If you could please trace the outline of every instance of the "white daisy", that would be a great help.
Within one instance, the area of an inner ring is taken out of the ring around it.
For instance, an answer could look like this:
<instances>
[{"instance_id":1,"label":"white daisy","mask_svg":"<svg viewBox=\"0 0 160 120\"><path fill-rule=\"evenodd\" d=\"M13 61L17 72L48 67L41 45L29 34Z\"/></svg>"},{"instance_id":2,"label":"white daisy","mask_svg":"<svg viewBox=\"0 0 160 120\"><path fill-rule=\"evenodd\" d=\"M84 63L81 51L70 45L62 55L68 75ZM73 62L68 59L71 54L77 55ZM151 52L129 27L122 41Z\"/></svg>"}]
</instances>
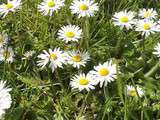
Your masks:
<instances>
[{"instance_id":1,"label":"white daisy","mask_svg":"<svg viewBox=\"0 0 160 120\"><path fill-rule=\"evenodd\" d=\"M36 52L33 50L29 51L28 51L23 54L24 57L22 58L23 60L26 59L30 59Z\"/></svg>"},{"instance_id":2,"label":"white daisy","mask_svg":"<svg viewBox=\"0 0 160 120\"><path fill-rule=\"evenodd\" d=\"M136 29L134 30L142 32L142 35L146 37L147 37L151 34L153 34L158 31L157 24L158 23L156 23L151 20L139 20L138 22L137 20Z\"/></svg>"},{"instance_id":3,"label":"white daisy","mask_svg":"<svg viewBox=\"0 0 160 120\"><path fill-rule=\"evenodd\" d=\"M79 91L81 91L85 89L88 91L93 90L91 89L95 89L94 85L98 84L95 82L90 74L84 75L86 74L78 74L80 75L75 75L71 80L70 84L73 90L74 89L79 89Z\"/></svg>"},{"instance_id":4,"label":"white daisy","mask_svg":"<svg viewBox=\"0 0 160 120\"><path fill-rule=\"evenodd\" d=\"M12 48L11 47L7 47L5 48L1 48L0 51L0 61L5 61L9 63L12 63L14 59L14 53Z\"/></svg>"},{"instance_id":5,"label":"white daisy","mask_svg":"<svg viewBox=\"0 0 160 120\"><path fill-rule=\"evenodd\" d=\"M134 20L135 14L136 13L129 11L127 13L126 9L125 11L122 11L114 14L112 20L113 18L113 22L115 26L120 26L121 30L122 29L125 27L127 29L131 29L135 23L135 18Z\"/></svg>"},{"instance_id":6,"label":"white daisy","mask_svg":"<svg viewBox=\"0 0 160 120\"><path fill-rule=\"evenodd\" d=\"M0 14L4 17L10 12L16 12L14 11L20 8L22 3L21 4L21 0L7 0L7 4L4 4L0 5Z\"/></svg>"},{"instance_id":7,"label":"white daisy","mask_svg":"<svg viewBox=\"0 0 160 120\"><path fill-rule=\"evenodd\" d=\"M0 48L1 48L8 43L8 35L3 31L4 32L0 33Z\"/></svg>"},{"instance_id":8,"label":"white daisy","mask_svg":"<svg viewBox=\"0 0 160 120\"><path fill-rule=\"evenodd\" d=\"M64 7L64 0L43 0L43 2L39 5L38 6L39 11L44 15L45 15L45 16L49 14L51 16L55 13L53 12L57 12L63 5Z\"/></svg>"},{"instance_id":9,"label":"white daisy","mask_svg":"<svg viewBox=\"0 0 160 120\"><path fill-rule=\"evenodd\" d=\"M112 61L111 60L106 62L103 64L99 64L98 66L94 66L94 70L90 71L89 74L91 74L93 77L97 82L98 83L100 83L100 87L102 87L104 83L104 86L107 86L108 83L112 81L114 81L114 80L116 77L116 64L112 64Z\"/></svg>"},{"instance_id":10,"label":"white daisy","mask_svg":"<svg viewBox=\"0 0 160 120\"><path fill-rule=\"evenodd\" d=\"M66 64L66 55L62 50L61 52L60 48L56 48L53 50L49 49L49 51L48 53L45 49L43 52L45 52L39 55L38 54L38 58L42 59L37 62L38 64L36 65L41 66L41 68L44 68L49 62L49 66L52 70L53 73L57 67L63 68L63 66L61 65Z\"/></svg>"},{"instance_id":11,"label":"white daisy","mask_svg":"<svg viewBox=\"0 0 160 120\"><path fill-rule=\"evenodd\" d=\"M139 14L140 17L146 19L151 19L156 18L158 14L157 15L156 9L155 11L152 7L151 9L140 9Z\"/></svg>"},{"instance_id":12,"label":"white daisy","mask_svg":"<svg viewBox=\"0 0 160 120\"><path fill-rule=\"evenodd\" d=\"M1 80L0 83L0 118L2 118L2 117L5 112L5 110L10 108L11 106L12 101L10 93L8 93L12 90L10 88L6 87L6 82L5 82Z\"/></svg>"},{"instance_id":13,"label":"white daisy","mask_svg":"<svg viewBox=\"0 0 160 120\"><path fill-rule=\"evenodd\" d=\"M59 39L61 39L67 43L71 41L73 41L78 42L78 41L81 37L82 31L83 30L79 28L81 27L74 25L69 25L65 26L61 27L61 28L58 32Z\"/></svg>"},{"instance_id":14,"label":"white daisy","mask_svg":"<svg viewBox=\"0 0 160 120\"><path fill-rule=\"evenodd\" d=\"M140 97L144 95L144 91L141 89L143 88L141 88L138 86L137 85L135 90L135 88L134 86L127 85L127 94L128 96L137 97L139 94ZM136 92L136 88L137 90ZM138 94L137 95L137 93L138 93Z\"/></svg>"},{"instance_id":15,"label":"white daisy","mask_svg":"<svg viewBox=\"0 0 160 120\"><path fill-rule=\"evenodd\" d=\"M89 56L88 52L83 51L85 52L75 51L70 51L72 52L68 52L68 56L67 59L69 64L74 65L72 66L79 69L81 66L85 66L88 61L89 61L90 57L90 54Z\"/></svg>"},{"instance_id":16,"label":"white daisy","mask_svg":"<svg viewBox=\"0 0 160 120\"><path fill-rule=\"evenodd\" d=\"M154 54L158 57L160 58L160 43L158 43L155 47L154 49L156 51L152 53Z\"/></svg>"},{"instance_id":17,"label":"white daisy","mask_svg":"<svg viewBox=\"0 0 160 120\"><path fill-rule=\"evenodd\" d=\"M92 0L74 0L71 5L70 8L72 13L74 14L78 14L79 19L81 17L85 17L85 16L89 17L94 16L95 12L98 11L98 4L96 3Z\"/></svg>"}]
</instances>

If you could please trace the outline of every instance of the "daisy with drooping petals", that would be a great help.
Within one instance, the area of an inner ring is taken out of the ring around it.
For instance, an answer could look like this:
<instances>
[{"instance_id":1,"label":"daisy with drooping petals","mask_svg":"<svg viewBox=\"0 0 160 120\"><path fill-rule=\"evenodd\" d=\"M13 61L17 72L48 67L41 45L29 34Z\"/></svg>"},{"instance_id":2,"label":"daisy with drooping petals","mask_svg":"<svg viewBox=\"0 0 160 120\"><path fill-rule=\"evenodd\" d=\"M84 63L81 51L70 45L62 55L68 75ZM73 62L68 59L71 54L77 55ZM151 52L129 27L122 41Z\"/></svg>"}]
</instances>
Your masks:
<instances>
[{"instance_id":1,"label":"daisy with drooping petals","mask_svg":"<svg viewBox=\"0 0 160 120\"><path fill-rule=\"evenodd\" d=\"M45 49L43 52L45 52L39 55L38 54L38 58L42 59L37 62L38 64L36 65L41 66L41 68L44 68L49 62L49 66L52 70L53 73L57 67L63 68L63 66L61 65L66 64L66 55L62 50L61 52L60 48L56 48L53 50L51 49L50 48L48 53Z\"/></svg>"},{"instance_id":2,"label":"daisy with drooping petals","mask_svg":"<svg viewBox=\"0 0 160 120\"><path fill-rule=\"evenodd\" d=\"M91 74L93 77L97 82L98 83L100 83L100 87L102 87L104 83L104 86L107 86L108 83L112 81L114 81L114 80L116 77L116 64L112 64L112 63L111 59L110 61L108 61L103 64L99 64L99 65L94 67L94 70L90 71L89 74Z\"/></svg>"},{"instance_id":3,"label":"daisy with drooping petals","mask_svg":"<svg viewBox=\"0 0 160 120\"><path fill-rule=\"evenodd\" d=\"M4 32L0 33L0 48L1 48L8 43L8 35L3 31Z\"/></svg>"},{"instance_id":4,"label":"daisy with drooping petals","mask_svg":"<svg viewBox=\"0 0 160 120\"><path fill-rule=\"evenodd\" d=\"M71 5L70 8L72 13L74 14L78 14L79 19L81 17L87 17L85 16L90 17L94 16L95 12L98 11L98 4L96 3L92 0L74 0Z\"/></svg>"},{"instance_id":5,"label":"daisy with drooping petals","mask_svg":"<svg viewBox=\"0 0 160 120\"><path fill-rule=\"evenodd\" d=\"M63 5L64 7L64 0L44 0L38 7L39 11L44 15L45 15L45 16L49 14L51 17L53 15L55 11L57 12Z\"/></svg>"},{"instance_id":6,"label":"daisy with drooping petals","mask_svg":"<svg viewBox=\"0 0 160 120\"><path fill-rule=\"evenodd\" d=\"M88 91L93 90L91 89L95 89L94 85L96 85L96 83L93 79L91 75L89 74L86 75L81 73L82 74L76 75L71 79L71 80L70 84L73 90L74 89L79 89L79 91L81 91L85 89Z\"/></svg>"},{"instance_id":7,"label":"daisy with drooping petals","mask_svg":"<svg viewBox=\"0 0 160 120\"><path fill-rule=\"evenodd\" d=\"M139 87L139 86L136 86L136 89L135 88L134 86L127 85L127 94L128 96L137 97L139 95L140 97L144 95L144 91L142 90L142 88ZM136 90L138 90L136 91Z\"/></svg>"},{"instance_id":8,"label":"daisy with drooping petals","mask_svg":"<svg viewBox=\"0 0 160 120\"><path fill-rule=\"evenodd\" d=\"M71 41L79 42L77 41L81 38L82 30L80 29L81 28L75 25L69 25L65 26L61 27L61 28L58 32L59 39L61 39L67 43Z\"/></svg>"},{"instance_id":9,"label":"daisy with drooping petals","mask_svg":"<svg viewBox=\"0 0 160 120\"><path fill-rule=\"evenodd\" d=\"M135 13L130 11L126 12L128 11L122 11L114 14L112 20L113 18L113 22L115 26L120 26L121 29L126 28L127 29L131 29L135 23L135 18L134 20L135 14Z\"/></svg>"},{"instance_id":10,"label":"daisy with drooping petals","mask_svg":"<svg viewBox=\"0 0 160 120\"><path fill-rule=\"evenodd\" d=\"M137 20L136 29L134 30L142 32L142 36L148 37L150 34L153 34L158 31L157 24L158 23L156 23L151 20L139 20L138 22Z\"/></svg>"},{"instance_id":11,"label":"daisy with drooping petals","mask_svg":"<svg viewBox=\"0 0 160 120\"><path fill-rule=\"evenodd\" d=\"M23 60L28 59L30 59L36 52L33 50L31 50L26 52L22 55L25 57L22 58Z\"/></svg>"},{"instance_id":12,"label":"daisy with drooping petals","mask_svg":"<svg viewBox=\"0 0 160 120\"><path fill-rule=\"evenodd\" d=\"M83 51L85 52L75 51L70 51L72 52L68 52L68 58L67 56L68 60L67 58L69 64L70 64L74 67L79 69L81 66L85 66L88 61L89 61L90 57L90 55L88 53L88 52Z\"/></svg>"},{"instance_id":13,"label":"daisy with drooping petals","mask_svg":"<svg viewBox=\"0 0 160 120\"><path fill-rule=\"evenodd\" d=\"M156 51L152 53L154 54L158 57L160 58L160 43L158 43L155 47L154 49Z\"/></svg>"},{"instance_id":14,"label":"daisy with drooping petals","mask_svg":"<svg viewBox=\"0 0 160 120\"><path fill-rule=\"evenodd\" d=\"M14 11L20 8L22 3L21 4L21 0L7 0L7 4L4 4L0 5L0 14L4 17L10 12L16 12Z\"/></svg>"},{"instance_id":15,"label":"daisy with drooping petals","mask_svg":"<svg viewBox=\"0 0 160 120\"><path fill-rule=\"evenodd\" d=\"M5 48L1 48L0 51L0 61L5 61L9 63L12 63L14 59L14 53L12 48L11 47L7 47Z\"/></svg>"},{"instance_id":16,"label":"daisy with drooping petals","mask_svg":"<svg viewBox=\"0 0 160 120\"><path fill-rule=\"evenodd\" d=\"M11 96L9 92L11 91L11 89L6 87L6 82L5 82L1 80L0 83L0 120L5 112L5 110L10 108L11 106L12 101Z\"/></svg>"},{"instance_id":17,"label":"daisy with drooping petals","mask_svg":"<svg viewBox=\"0 0 160 120\"><path fill-rule=\"evenodd\" d=\"M157 13L153 8L149 9L141 9L139 12L139 16L142 18L147 19L151 19L156 18L158 14Z\"/></svg>"}]
</instances>

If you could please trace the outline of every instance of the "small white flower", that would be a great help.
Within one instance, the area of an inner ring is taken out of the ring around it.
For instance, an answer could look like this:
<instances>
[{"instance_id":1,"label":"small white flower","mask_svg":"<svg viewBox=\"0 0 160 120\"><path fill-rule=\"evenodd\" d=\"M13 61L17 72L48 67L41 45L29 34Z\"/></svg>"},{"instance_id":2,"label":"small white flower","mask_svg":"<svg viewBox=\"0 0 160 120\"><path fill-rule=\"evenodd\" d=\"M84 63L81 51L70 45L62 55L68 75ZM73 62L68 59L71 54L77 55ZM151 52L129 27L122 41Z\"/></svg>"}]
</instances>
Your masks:
<instances>
[{"instance_id":1,"label":"small white flower","mask_svg":"<svg viewBox=\"0 0 160 120\"><path fill-rule=\"evenodd\" d=\"M33 50L29 51L28 51L23 54L24 57L22 58L23 60L26 59L30 59L36 52Z\"/></svg>"},{"instance_id":2,"label":"small white flower","mask_svg":"<svg viewBox=\"0 0 160 120\"><path fill-rule=\"evenodd\" d=\"M160 43L158 43L155 47L154 49L156 51L152 53L154 54L158 57L160 58Z\"/></svg>"},{"instance_id":3,"label":"small white flower","mask_svg":"<svg viewBox=\"0 0 160 120\"><path fill-rule=\"evenodd\" d=\"M156 18L158 14L157 15L156 9L155 11L152 7L151 9L141 9L139 12L139 16L142 18L147 19L151 19Z\"/></svg>"},{"instance_id":4,"label":"small white flower","mask_svg":"<svg viewBox=\"0 0 160 120\"><path fill-rule=\"evenodd\" d=\"M21 4L21 0L7 0L7 4L4 4L0 5L0 14L4 17L10 12L16 12L14 11L20 8L22 3Z\"/></svg>"},{"instance_id":5,"label":"small white flower","mask_svg":"<svg viewBox=\"0 0 160 120\"><path fill-rule=\"evenodd\" d=\"M36 65L41 66L41 68L44 68L49 62L49 66L52 70L53 73L57 67L63 68L63 66L61 65L66 64L66 55L62 50L61 52L60 48L56 48L53 50L51 49L50 48L48 53L45 49L43 52L45 52L39 55L38 54L38 58L42 59L37 62L38 64Z\"/></svg>"},{"instance_id":6,"label":"small white flower","mask_svg":"<svg viewBox=\"0 0 160 120\"><path fill-rule=\"evenodd\" d=\"M141 88L138 86L137 85L135 90L135 88L134 86L127 85L127 94L128 96L137 97L139 94L140 97L144 95L144 91L141 89L143 88ZM137 90L136 92L136 88ZM138 93L138 94L137 95L137 93Z\"/></svg>"},{"instance_id":7,"label":"small white flower","mask_svg":"<svg viewBox=\"0 0 160 120\"><path fill-rule=\"evenodd\" d=\"M61 28L58 32L59 39L63 39L62 40L66 42L64 43L67 43L71 41L73 41L78 42L78 41L81 37L82 31L79 26L73 25L69 25L65 26L61 27Z\"/></svg>"},{"instance_id":8,"label":"small white flower","mask_svg":"<svg viewBox=\"0 0 160 120\"><path fill-rule=\"evenodd\" d=\"M71 80L70 84L73 90L74 89L79 89L79 91L81 91L85 89L88 91L89 91L96 88L93 86L97 84L93 79L91 75L89 74L86 75L81 73L82 74L76 75L71 79Z\"/></svg>"},{"instance_id":9,"label":"small white flower","mask_svg":"<svg viewBox=\"0 0 160 120\"><path fill-rule=\"evenodd\" d=\"M113 18L113 22L115 26L120 26L121 30L122 29L125 27L127 29L131 29L135 23L135 18L134 20L135 14L136 13L129 11L127 13L126 9L125 11L121 11L117 13L114 14L112 20Z\"/></svg>"},{"instance_id":10,"label":"small white flower","mask_svg":"<svg viewBox=\"0 0 160 120\"><path fill-rule=\"evenodd\" d=\"M6 48L1 48L0 51L0 61L5 61L9 63L12 63L14 59L14 53L11 47L4 47Z\"/></svg>"},{"instance_id":11,"label":"small white flower","mask_svg":"<svg viewBox=\"0 0 160 120\"><path fill-rule=\"evenodd\" d=\"M85 16L90 17L94 16L95 12L98 11L98 7L97 3L96 3L92 0L74 0L71 5L70 8L72 13L74 14L78 14L79 19L81 17L87 17Z\"/></svg>"},{"instance_id":12,"label":"small white flower","mask_svg":"<svg viewBox=\"0 0 160 120\"><path fill-rule=\"evenodd\" d=\"M0 33L0 48L1 48L8 43L8 35L3 31L4 32Z\"/></svg>"},{"instance_id":13,"label":"small white flower","mask_svg":"<svg viewBox=\"0 0 160 120\"><path fill-rule=\"evenodd\" d=\"M55 13L53 12L57 12L63 5L64 7L64 0L43 0L43 2L39 5L38 6L39 11L44 15L45 15L45 16L49 14L51 16Z\"/></svg>"},{"instance_id":14,"label":"small white flower","mask_svg":"<svg viewBox=\"0 0 160 120\"><path fill-rule=\"evenodd\" d=\"M10 108L11 106L12 101L10 93L8 93L12 90L10 88L6 87L6 82L5 82L1 80L0 83L0 118L2 118L2 116L5 112L5 110Z\"/></svg>"},{"instance_id":15,"label":"small white flower","mask_svg":"<svg viewBox=\"0 0 160 120\"><path fill-rule=\"evenodd\" d=\"M69 64L74 65L72 66L79 69L81 66L85 66L88 61L89 61L90 57L90 54L89 56L88 52L83 51L85 52L75 51L70 51L72 52L68 52L68 56L67 59Z\"/></svg>"},{"instance_id":16,"label":"small white flower","mask_svg":"<svg viewBox=\"0 0 160 120\"><path fill-rule=\"evenodd\" d=\"M116 77L116 64L112 64L112 63L111 59L110 61L108 61L103 64L99 64L98 66L94 66L94 70L90 71L89 74L91 74L93 77L97 82L98 83L100 83L100 87L102 87L104 83L104 86L107 86L107 84L113 81L114 81L114 80Z\"/></svg>"},{"instance_id":17,"label":"small white flower","mask_svg":"<svg viewBox=\"0 0 160 120\"><path fill-rule=\"evenodd\" d=\"M148 37L150 34L153 34L158 31L157 24L158 23L156 23L151 20L139 20L138 22L137 20L136 29L134 30L142 32L142 36Z\"/></svg>"}]
</instances>

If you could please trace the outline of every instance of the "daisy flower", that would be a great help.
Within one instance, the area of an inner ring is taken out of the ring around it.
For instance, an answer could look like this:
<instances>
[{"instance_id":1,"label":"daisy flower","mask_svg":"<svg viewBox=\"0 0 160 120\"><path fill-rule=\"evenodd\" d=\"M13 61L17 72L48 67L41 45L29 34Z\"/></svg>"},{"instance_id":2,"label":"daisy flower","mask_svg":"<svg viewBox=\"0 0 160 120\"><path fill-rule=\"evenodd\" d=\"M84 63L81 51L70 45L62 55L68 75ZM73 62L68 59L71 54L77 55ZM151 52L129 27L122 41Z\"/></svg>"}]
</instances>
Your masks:
<instances>
[{"instance_id":1,"label":"daisy flower","mask_svg":"<svg viewBox=\"0 0 160 120\"><path fill-rule=\"evenodd\" d=\"M61 27L62 28L58 31L58 35L59 37L58 38L63 40L63 42L64 40L66 44L67 43L71 41L73 41L78 42L78 41L81 37L82 31L83 30L79 28L81 27L74 25L69 25L65 26Z\"/></svg>"},{"instance_id":2,"label":"daisy flower","mask_svg":"<svg viewBox=\"0 0 160 120\"><path fill-rule=\"evenodd\" d=\"M91 89L95 89L94 85L96 85L96 82L95 82L90 74L84 75L86 74L80 73L79 75L75 75L71 80L70 84L73 90L74 89L79 89L79 91L81 91L85 89L88 91L93 90Z\"/></svg>"},{"instance_id":3,"label":"daisy flower","mask_svg":"<svg viewBox=\"0 0 160 120\"><path fill-rule=\"evenodd\" d=\"M141 89L143 88L141 88L138 86L137 85L135 90L135 88L134 86L127 85L127 94L128 96L137 97L139 94L140 97L144 95L144 91ZM137 90L136 92L136 88ZM137 93L138 93L138 94L137 95Z\"/></svg>"},{"instance_id":4,"label":"daisy flower","mask_svg":"<svg viewBox=\"0 0 160 120\"><path fill-rule=\"evenodd\" d=\"M134 30L142 32L142 35L146 37L147 37L151 34L153 34L158 31L157 24L158 23L156 23L151 20L139 20L138 22L137 20L136 29Z\"/></svg>"},{"instance_id":5,"label":"daisy flower","mask_svg":"<svg viewBox=\"0 0 160 120\"><path fill-rule=\"evenodd\" d=\"M151 19L156 18L158 14L157 13L153 8L149 9L141 9L139 12L139 16L142 18L147 19Z\"/></svg>"},{"instance_id":6,"label":"daisy flower","mask_svg":"<svg viewBox=\"0 0 160 120\"><path fill-rule=\"evenodd\" d=\"M44 15L45 15L45 16L49 14L51 17L53 15L54 11L57 12L63 5L64 7L64 0L43 0L43 2L39 5L38 6L39 11Z\"/></svg>"},{"instance_id":7,"label":"daisy flower","mask_svg":"<svg viewBox=\"0 0 160 120\"><path fill-rule=\"evenodd\" d=\"M155 47L154 49L156 51L152 53L154 54L158 57L160 57L160 43L158 43Z\"/></svg>"},{"instance_id":8,"label":"daisy flower","mask_svg":"<svg viewBox=\"0 0 160 120\"><path fill-rule=\"evenodd\" d=\"M63 66L61 65L66 64L66 55L62 50L61 52L60 48L55 48L54 50L50 49L49 49L48 53L45 49L42 54L38 55L38 58L42 60L40 60L36 63L38 63L37 65L42 67L40 68L44 68L49 62L49 66L52 70L53 73L57 67L63 68Z\"/></svg>"},{"instance_id":9,"label":"daisy flower","mask_svg":"<svg viewBox=\"0 0 160 120\"><path fill-rule=\"evenodd\" d=\"M135 13L130 11L127 12L126 9L125 11L121 11L117 13L114 14L112 20L113 18L113 22L115 26L120 26L121 30L122 29L125 27L127 29L131 29L135 23L134 16L135 18Z\"/></svg>"},{"instance_id":10,"label":"daisy flower","mask_svg":"<svg viewBox=\"0 0 160 120\"><path fill-rule=\"evenodd\" d=\"M97 82L98 83L100 83L100 87L102 87L104 83L104 86L107 86L108 83L112 81L114 81L114 80L116 77L116 64L112 64L112 61L111 60L106 62L103 64L99 64L98 66L94 66L94 70L90 71L89 74L91 74L93 77Z\"/></svg>"},{"instance_id":11,"label":"daisy flower","mask_svg":"<svg viewBox=\"0 0 160 120\"><path fill-rule=\"evenodd\" d=\"M8 35L3 31L4 32L0 33L0 48L1 48L8 43Z\"/></svg>"},{"instance_id":12,"label":"daisy flower","mask_svg":"<svg viewBox=\"0 0 160 120\"><path fill-rule=\"evenodd\" d=\"M23 60L26 59L30 59L36 52L33 50L29 51L28 51L23 54L24 57L22 58Z\"/></svg>"},{"instance_id":13,"label":"daisy flower","mask_svg":"<svg viewBox=\"0 0 160 120\"><path fill-rule=\"evenodd\" d=\"M78 14L79 19L81 17L87 17L85 16L89 17L94 16L95 12L98 11L98 4L96 3L92 0L74 0L71 5L70 8L72 13L74 14Z\"/></svg>"},{"instance_id":14,"label":"daisy flower","mask_svg":"<svg viewBox=\"0 0 160 120\"><path fill-rule=\"evenodd\" d=\"M0 83L0 118L2 118L2 117L5 112L5 110L10 108L11 106L12 101L10 93L8 93L12 90L10 88L6 87L6 82L5 82L1 80Z\"/></svg>"},{"instance_id":15,"label":"daisy flower","mask_svg":"<svg viewBox=\"0 0 160 120\"><path fill-rule=\"evenodd\" d=\"M9 63L12 63L14 59L14 53L12 48L10 47L6 48L8 47L4 48L1 48L0 51L0 61L5 61Z\"/></svg>"},{"instance_id":16,"label":"daisy flower","mask_svg":"<svg viewBox=\"0 0 160 120\"><path fill-rule=\"evenodd\" d=\"M14 11L20 8L22 3L21 4L21 0L7 0L7 4L4 4L4 2L1 6L0 4L0 14L4 17L10 12L16 12Z\"/></svg>"},{"instance_id":17,"label":"daisy flower","mask_svg":"<svg viewBox=\"0 0 160 120\"><path fill-rule=\"evenodd\" d=\"M83 51L85 52L75 51L70 51L72 52L68 52L68 56L67 59L68 63L72 65L74 67L79 69L81 66L85 66L88 61L89 61L90 57L90 55L88 53L88 52Z\"/></svg>"}]
</instances>

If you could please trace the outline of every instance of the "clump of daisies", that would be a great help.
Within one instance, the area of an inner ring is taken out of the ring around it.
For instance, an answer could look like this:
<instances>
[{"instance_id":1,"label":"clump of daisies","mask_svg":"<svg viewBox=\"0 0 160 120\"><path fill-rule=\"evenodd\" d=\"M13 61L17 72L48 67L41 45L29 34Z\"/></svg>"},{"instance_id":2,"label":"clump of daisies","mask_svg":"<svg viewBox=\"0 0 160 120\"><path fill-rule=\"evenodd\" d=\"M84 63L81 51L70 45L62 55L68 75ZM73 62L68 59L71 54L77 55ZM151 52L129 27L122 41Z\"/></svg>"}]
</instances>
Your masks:
<instances>
[{"instance_id":1,"label":"clump of daisies","mask_svg":"<svg viewBox=\"0 0 160 120\"><path fill-rule=\"evenodd\" d=\"M93 1L95 0L74 0L71 5L70 7L71 11L73 14L77 14L79 18L82 17L90 17L94 16L95 12L99 11L98 10L98 4Z\"/></svg>"},{"instance_id":2,"label":"clump of daisies","mask_svg":"<svg viewBox=\"0 0 160 120\"><path fill-rule=\"evenodd\" d=\"M11 91L11 88L6 87L6 82L5 82L1 80L0 83L0 120L2 118L5 112L5 110L9 109L11 106L12 101L11 96L9 92Z\"/></svg>"},{"instance_id":3,"label":"clump of daisies","mask_svg":"<svg viewBox=\"0 0 160 120\"><path fill-rule=\"evenodd\" d=\"M7 0L7 3L6 4L4 3L0 5L0 15L4 17L10 12L15 12L16 10L21 8L21 3L22 5L21 0Z\"/></svg>"},{"instance_id":4,"label":"clump of daisies","mask_svg":"<svg viewBox=\"0 0 160 120\"><path fill-rule=\"evenodd\" d=\"M113 18L113 22L115 26L120 26L121 29L125 28L128 29L132 29L136 31L141 32L142 36L147 37L151 34L153 34L160 31L159 28L157 16L158 15L156 11L152 8L150 9L140 9L138 13L132 12L134 11L121 11L114 14L112 20Z\"/></svg>"},{"instance_id":5,"label":"clump of daisies","mask_svg":"<svg viewBox=\"0 0 160 120\"><path fill-rule=\"evenodd\" d=\"M135 86L127 85L127 95L133 97L139 97L137 96L142 97L144 94L144 92L141 87L137 86L133 87Z\"/></svg>"},{"instance_id":6,"label":"clump of daisies","mask_svg":"<svg viewBox=\"0 0 160 120\"><path fill-rule=\"evenodd\" d=\"M55 14L53 13L56 12L64 6L64 0L43 0L42 4L41 2L39 6L38 4L38 8L41 13L46 16L47 15L53 16L51 15Z\"/></svg>"}]
</instances>

